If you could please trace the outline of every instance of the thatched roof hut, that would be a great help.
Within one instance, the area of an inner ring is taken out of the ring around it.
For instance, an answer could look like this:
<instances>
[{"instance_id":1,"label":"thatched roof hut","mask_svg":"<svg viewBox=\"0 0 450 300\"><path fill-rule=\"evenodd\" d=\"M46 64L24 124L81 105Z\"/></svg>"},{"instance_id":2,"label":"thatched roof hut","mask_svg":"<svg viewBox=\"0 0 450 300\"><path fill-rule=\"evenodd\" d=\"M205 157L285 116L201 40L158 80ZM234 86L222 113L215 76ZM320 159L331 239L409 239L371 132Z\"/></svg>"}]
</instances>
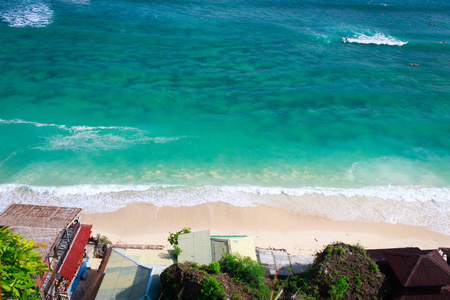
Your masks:
<instances>
[{"instance_id":1,"label":"thatched roof hut","mask_svg":"<svg viewBox=\"0 0 450 300\"><path fill-rule=\"evenodd\" d=\"M83 209L68 207L45 206L22 204L10 204L4 211L0 213L0 227L5 225L11 228L13 233L18 233L27 240L32 239L35 244L39 244L39 255L45 260L50 254L51 250L61 234L79 215Z\"/></svg>"}]
</instances>

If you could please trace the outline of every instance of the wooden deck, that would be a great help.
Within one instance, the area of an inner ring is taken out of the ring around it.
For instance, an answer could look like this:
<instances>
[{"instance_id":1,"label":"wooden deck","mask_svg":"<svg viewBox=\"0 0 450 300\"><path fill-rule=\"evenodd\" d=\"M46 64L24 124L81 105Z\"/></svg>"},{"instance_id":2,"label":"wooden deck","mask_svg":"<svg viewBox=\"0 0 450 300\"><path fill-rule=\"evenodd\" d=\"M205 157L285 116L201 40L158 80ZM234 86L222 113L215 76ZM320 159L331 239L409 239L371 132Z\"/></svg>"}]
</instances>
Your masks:
<instances>
[{"instance_id":1,"label":"wooden deck","mask_svg":"<svg viewBox=\"0 0 450 300\"><path fill-rule=\"evenodd\" d=\"M136 244L116 244L112 247L116 248L127 249L138 249L143 250L147 249L154 250L163 250L165 246L161 245L154 245Z\"/></svg>"}]
</instances>

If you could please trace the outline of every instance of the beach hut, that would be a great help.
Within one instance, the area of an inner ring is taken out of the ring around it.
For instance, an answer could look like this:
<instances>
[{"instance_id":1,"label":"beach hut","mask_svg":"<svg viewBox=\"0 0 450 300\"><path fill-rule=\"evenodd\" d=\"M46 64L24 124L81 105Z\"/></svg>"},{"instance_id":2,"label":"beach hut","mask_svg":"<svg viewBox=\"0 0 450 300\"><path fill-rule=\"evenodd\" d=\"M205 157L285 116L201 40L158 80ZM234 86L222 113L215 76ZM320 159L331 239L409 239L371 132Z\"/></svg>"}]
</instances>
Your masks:
<instances>
[{"instance_id":1,"label":"beach hut","mask_svg":"<svg viewBox=\"0 0 450 300\"><path fill-rule=\"evenodd\" d=\"M73 290L78 282L82 272L86 267L86 263L88 259L85 255L84 248L90 236L92 225L79 224L80 208L16 204L11 204L4 211L0 213L0 225L10 227L13 233L18 233L24 238L40 245L38 249L39 255L47 265L52 272L46 274L41 278L37 278L37 283L45 295L54 296L59 292L66 295Z\"/></svg>"}]
</instances>

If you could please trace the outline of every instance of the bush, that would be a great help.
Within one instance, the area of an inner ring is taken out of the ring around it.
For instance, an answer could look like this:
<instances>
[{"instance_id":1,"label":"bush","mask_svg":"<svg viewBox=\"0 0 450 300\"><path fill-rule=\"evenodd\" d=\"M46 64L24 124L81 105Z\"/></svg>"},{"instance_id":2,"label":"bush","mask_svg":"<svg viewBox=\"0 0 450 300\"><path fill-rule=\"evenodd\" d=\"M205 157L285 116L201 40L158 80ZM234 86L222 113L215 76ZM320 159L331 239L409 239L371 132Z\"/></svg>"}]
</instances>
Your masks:
<instances>
[{"instance_id":1,"label":"bush","mask_svg":"<svg viewBox=\"0 0 450 300\"><path fill-rule=\"evenodd\" d=\"M288 290L294 293L299 290L301 290L306 293L309 293L311 289L306 280L306 279L298 275L293 275L295 276L290 276L287 281L286 288Z\"/></svg>"},{"instance_id":2,"label":"bush","mask_svg":"<svg viewBox=\"0 0 450 300\"><path fill-rule=\"evenodd\" d=\"M175 244L173 254L177 257L181 254L182 250L181 248L176 245Z\"/></svg>"},{"instance_id":3,"label":"bush","mask_svg":"<svg viewBox=\"0 0 450 300\"><path fill-rule=\"evenodd\" d=\"M211 272L209 273L215 274L219 274L221 271L219 262L215 261L210 263L208 269Z\"/></svg>"},{"instance_id":4,"label":"bush","mask_svg":"<svg viewBox=\"0 0 450 300\"><path fill-rule=\"evenodd\" d=\"M271 287L270 287L266 284L261 284L259 287L254 290L255 293L252 298L254 300L267 300L272 299L271 294Z\"/></svg>"},{"instance_id":5,"label":"bush","mask_svg":"<svg viewBox=\"0 0 450 300\"><path fill-rule=\"evenodd\" d=\"M370 271L371 271L375 273L376 273L380 272L379 268L376 262L372 262L370 266Z\"/></svg>"},{"instance_id":6,"label":"bush","mask_svg":"<svg viewBox=\"0 0 450 300\"><path fill-rule=\"evenodd\" d=\"M201 292L201 294L207 299L212 299L212 300L225 298L224 297L226 296L225 290L222 283L218 281L213 277L208 276L202 283Z\"/></svg>"},{"instance_id":7,"label":"bush","mask_svg":"<svg viewBox=\"0 0 450 300\"><path fill-rule=\"evenodd\" d=\"M341 299L343 296L346 290L348 289L349 285L346 280L345 277L341 276L339 276L336 280L334 284L330 287L329 293L332 300L334 300Z\"/></svg>"},{"instance_id":8,"label":"bush","mask_svg":"<svg viewBox=\"0 0 450 300\"><path fill-rule=\"evenodd\" d=\"M225 254L219 262L222 271L230 274L230 276L253 288L257 288L261 286L264 282L265 267L260 263L262 262L252 260L250 257L243 257L238 254Z\"/></svg>"},{"instance_id":9,"label":"bush","mask_svg":"<svg viewBox=\"0 0 450 300\"><path fill-rule=\"evenodd\" d=\"M36 282L35 278L45 273L50 271L42 260L38 255L38 251L34 250L40 246L34 244L33 240L27 240L18 234L13 234L10 228L5 226L0 228L0 258L1 262L0 267L0 298L7 299L40 299L39 291L39 287L36 287Z\"/></svg>"}]
</instances>

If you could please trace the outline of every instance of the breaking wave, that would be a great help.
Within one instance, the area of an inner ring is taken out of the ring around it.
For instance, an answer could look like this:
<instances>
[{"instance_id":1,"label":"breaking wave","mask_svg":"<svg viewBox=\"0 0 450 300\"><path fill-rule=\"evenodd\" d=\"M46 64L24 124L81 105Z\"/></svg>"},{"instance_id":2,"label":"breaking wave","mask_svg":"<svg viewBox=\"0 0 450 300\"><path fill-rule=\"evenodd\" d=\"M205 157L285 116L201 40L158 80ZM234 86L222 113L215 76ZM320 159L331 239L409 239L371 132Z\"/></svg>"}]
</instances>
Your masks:
<instances>
[{"instance_id":1,"label":"breaking wave","mask_svg":"<svg viewBox=\"0 0 450 300\"><path fill-rule=\"evenodd\" d=\"M387 36L381 33L378 33L374 35L369 35L359 34L353 37L349 37L347 38L347 42L351 43L368 44L385 45L396 46L402 46L408 43L409 42L404 42L395 38L391 36ZM342 39L345 40L345 38Z\"/></svg>"},{"instance_id":2,"label":"breaking wave","mask_svg":"<svg viewBox=\"0 0 450 300\"><path fill-rule=\"evenodd\" d=\"M82 207L85 213L106 212L113 211L130 204L138 202L148 203L157 206L190 206L215 202L225 202L235 206L253 206L261 204L283 208L295 213L318 216L334 220L345 221L357 221L398 223L423 227L444 234L450 235L450 190L446 188L432 188L416 186L379 186L349 189L328 188L322 187L294 188L244 186L199 186L141 185L85 185L63 186L32 186L16 184L5 184L0 186L0 209L4 209L8 204L17 202L31 204Z\"/></svg>"}]
</instances>

